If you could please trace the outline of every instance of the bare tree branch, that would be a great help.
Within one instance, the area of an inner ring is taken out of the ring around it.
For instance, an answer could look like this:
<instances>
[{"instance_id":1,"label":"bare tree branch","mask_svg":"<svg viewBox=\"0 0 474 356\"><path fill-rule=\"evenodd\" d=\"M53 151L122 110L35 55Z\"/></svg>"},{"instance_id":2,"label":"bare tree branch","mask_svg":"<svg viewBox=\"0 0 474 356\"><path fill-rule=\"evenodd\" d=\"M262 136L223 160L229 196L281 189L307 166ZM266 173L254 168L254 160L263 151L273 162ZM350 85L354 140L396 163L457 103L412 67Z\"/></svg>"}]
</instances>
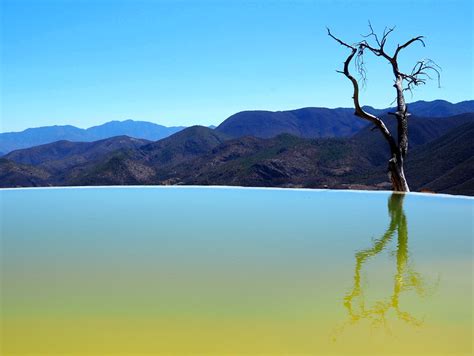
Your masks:
<instances>
[{"instance_id":1,"label":"bare tree branch","mask_svg":"<svg viewBox=\"0 0 474 356\"><path fill-rule=\"evenodd\" d=\"M343 74L352 82L353 88L353 100L355 108L355 115L363 119L367 120L371 122L381 131L385 138L388 142L391 150L395 150L397 149L395 141L393 137L384 123L380 118L365 111L361 106L359 100L359 87L358 82L351 74L349 70L349 66L351 62L358 52L358 48L354 46L349 45L333 35L328 27L328 35L342 45L352 50L347 58L344 63L344 67L343 71L337 71Z\"/></svg>"},{"instance_id":2,"label":"bare tree branch","mask_svg":"<svg viewBox=\"0 0 474 356\"><path fill-rule=\"evenodd\" d=\"M348 44L344 42L338 38L333 35L328 27L326 27L328 34L328 35L342 45L346 47L351 49L355 49L355 47Z\"/></svg>"},{"instance_id":3,"label":"bare tree branch","mask_svg":"<svg viewBox=\"0 0 474 356\"><path fill-rule=\"evenodd\" d=\"M379 48L377 49L368 45L366 41L367 48L374 52L375 53L380 53L377 55L380 55L383 51L384 53L384 46L386 42L389 35L394 31L395 27L395 26L390 28L386 27L385 28L383 32L381 40L379 40L379 38L377 34L374 30L370 21L369 22L369 28L371 32L366 35L361 36L365 38L373 37L375 40Z\"/></svg>"},{"instance_id":4,"label":"bare tree branch","mask_svg":"<svg viewBox=\"0 0 474 356\"><path fill-rule=\"evenodd\" d=\"M400 51L413 43L418 41L422 43L423 47L425 47L425 43L423 40L424 36L418 36L411 39L405 43L401 45L398 45L394 55L393 58L396 60Z\"/></svg>"},{"instance_id":5,"label":"bare tree branch","mask_svg":"<svg viewBox=\"0 0 474 356\"><path fill-rule=\"evenodd\" d=\"M430 59L425 59L417 62L413 68L410 74L399 72L399 73L402 78L406 83L406 87L403 88L404 91L408 91L412 92L413 87L425 84L427 80L431 80L434 78L429 74L435 74L437 78L438 86L440 88L440 73L441 69L435 62Z\"/></svg>"}]
</instances>

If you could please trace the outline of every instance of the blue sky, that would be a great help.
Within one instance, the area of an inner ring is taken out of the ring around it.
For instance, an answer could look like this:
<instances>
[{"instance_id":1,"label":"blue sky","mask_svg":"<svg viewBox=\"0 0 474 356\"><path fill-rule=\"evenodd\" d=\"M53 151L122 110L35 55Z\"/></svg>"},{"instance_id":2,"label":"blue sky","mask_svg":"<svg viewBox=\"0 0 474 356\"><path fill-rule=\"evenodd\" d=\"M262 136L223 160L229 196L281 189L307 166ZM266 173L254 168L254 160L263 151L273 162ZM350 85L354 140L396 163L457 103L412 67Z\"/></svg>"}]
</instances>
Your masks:
<instances>
[{"instance_id":1,"label":"blue sky","mask_svg":"<svg viewBox=\"0 0 474 356\"><path fill-rule=\"evenodd\" d=\"M409 101L443 99L455 102L473 99L473 6L471 1L280 1L116 0L1 0L1 59L1 131L15 131L30 127L64 124L86 127L112 120L137 119L168 125L218 124L235 112L248 109L283 110L310 106L351 107L351 84L335 70L340 68L347 52L328 37L324 27L329 26L334 33L350 42L356 42L367 30L367 21L371 20L375 29L383 30L384 26L398 26L391 39L394 46L416 35L425 35L427 47L414 46L402 54L402 66L408 70L418 58L433 58L443 69L440 89L434 81L416 91ZM368 77L367 87L362 94L362 103L378 107L388 107L394 96L390 67L378 59L367 57Z\"/></svg>"}]
</instances>

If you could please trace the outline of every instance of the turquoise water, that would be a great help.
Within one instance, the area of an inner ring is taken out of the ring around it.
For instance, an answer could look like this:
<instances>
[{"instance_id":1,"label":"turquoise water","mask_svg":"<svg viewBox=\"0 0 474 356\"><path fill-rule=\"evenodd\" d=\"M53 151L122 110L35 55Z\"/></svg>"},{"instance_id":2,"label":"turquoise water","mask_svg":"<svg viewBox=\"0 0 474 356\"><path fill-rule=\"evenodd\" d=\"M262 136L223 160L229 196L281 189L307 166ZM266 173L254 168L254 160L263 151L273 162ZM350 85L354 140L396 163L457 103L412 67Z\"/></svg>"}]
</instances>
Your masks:
<instances>
[{"instance_id":1,"label":"turquoise water","mask_svg":"<svg viewBox=\"0 0 474 356\"><path fill-rule=\"evenodd\" d=\"M262 189L150 187L144 188L37 189L0 191L1 211L1 349L3 355L62 354L287 354L447 354L470 355L473 350L473 199L414 194L402 195L340 191L285 190Z\"/></svg>"}]
</instances>

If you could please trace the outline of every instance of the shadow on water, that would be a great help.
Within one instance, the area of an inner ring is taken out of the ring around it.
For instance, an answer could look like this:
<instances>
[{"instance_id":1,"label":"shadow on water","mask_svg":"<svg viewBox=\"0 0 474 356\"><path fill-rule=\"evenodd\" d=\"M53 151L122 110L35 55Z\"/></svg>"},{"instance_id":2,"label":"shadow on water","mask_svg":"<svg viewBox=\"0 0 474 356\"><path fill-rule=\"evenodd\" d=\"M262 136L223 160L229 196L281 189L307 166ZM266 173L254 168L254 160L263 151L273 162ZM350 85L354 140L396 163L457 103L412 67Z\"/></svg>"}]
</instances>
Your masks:
<instances>
[{"instance_id":1,"label":"shadow on water","mask_svg":"<svg viewBox=\"0 0 474 356\"><path fill-rule=\"evenodd\" d=\"M354 325L365 320L369 322L370 326L378 328L382 327L389 331L389 319L394 317L415 327L421 327L424 321L413 316L410 311L404 310L400 304L400 299L403 294L409 291L414 291L419 297L425 297L434 292L437 287L438 282L428 287L421 275L414 270L409 251L407 218L403 208L405 194L393 193L388 200L388 210L390 223L385 233L375 240L370 248L358 251L355 255L355 264L352 289L344 296L343 303L348 315L348 320L334 333L334 341L349 325ZM393 278L393 286L388 296L369 303L361 279L361 274L367 262L374 258L389 247L395 235L397 236L397 245L394 253L396 262L395 271Z\"/></svg>"}]
</instances>

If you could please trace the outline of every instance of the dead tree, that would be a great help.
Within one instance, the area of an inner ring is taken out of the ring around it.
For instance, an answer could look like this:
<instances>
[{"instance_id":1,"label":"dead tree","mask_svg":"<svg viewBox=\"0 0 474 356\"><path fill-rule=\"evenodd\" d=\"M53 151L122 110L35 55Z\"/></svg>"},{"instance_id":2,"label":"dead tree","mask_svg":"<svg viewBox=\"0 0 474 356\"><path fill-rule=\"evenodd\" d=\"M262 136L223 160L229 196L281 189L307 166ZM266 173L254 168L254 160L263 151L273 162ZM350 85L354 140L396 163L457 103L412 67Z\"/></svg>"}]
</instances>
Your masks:
<instances>
[{"instance_id":1,"label":"dead tree","mask_svg":"<svg viewBox=\"0 0 474 356\"><path fill-rule=\"evenodd\" d=\"M418 42L425 46L422 35L415 37L401 45L399 44L391 56L385 51L385 45L388 37L395 29L386 27L381 37L376 34L369 22L370 33L361 41L354 44L349 44L334 36L328 28L328 35L341 45L349 49L350 53L344 63L343 71L336 71L343 74L353 83L353 98L355 109L355 115L374 124L377 129L381 131L390 148L391 156L388 163L388 172L394 191L409 192L409 188L404 171L404 161L408 151L408 118L410 114L408 110L404 95L405 91L411 91L415 87L426 83L427 79L431 79L430 74L436 74L439 83L440 74L438 66L431 60L427 59L418 61L410 72L405 73L399 69L398 58L400 52L412 44ZM388 113L395 116L397 121L397 140L391 133L381 118L365 111L359 103L359 82L351 73L349 68L353 60L361 81L365 81L365 71L363 55L367 51L388 61L392 68L394 79L394 86L396 90L396 99L397 107L396 112Z\"/></svg>"}]
</instances>

